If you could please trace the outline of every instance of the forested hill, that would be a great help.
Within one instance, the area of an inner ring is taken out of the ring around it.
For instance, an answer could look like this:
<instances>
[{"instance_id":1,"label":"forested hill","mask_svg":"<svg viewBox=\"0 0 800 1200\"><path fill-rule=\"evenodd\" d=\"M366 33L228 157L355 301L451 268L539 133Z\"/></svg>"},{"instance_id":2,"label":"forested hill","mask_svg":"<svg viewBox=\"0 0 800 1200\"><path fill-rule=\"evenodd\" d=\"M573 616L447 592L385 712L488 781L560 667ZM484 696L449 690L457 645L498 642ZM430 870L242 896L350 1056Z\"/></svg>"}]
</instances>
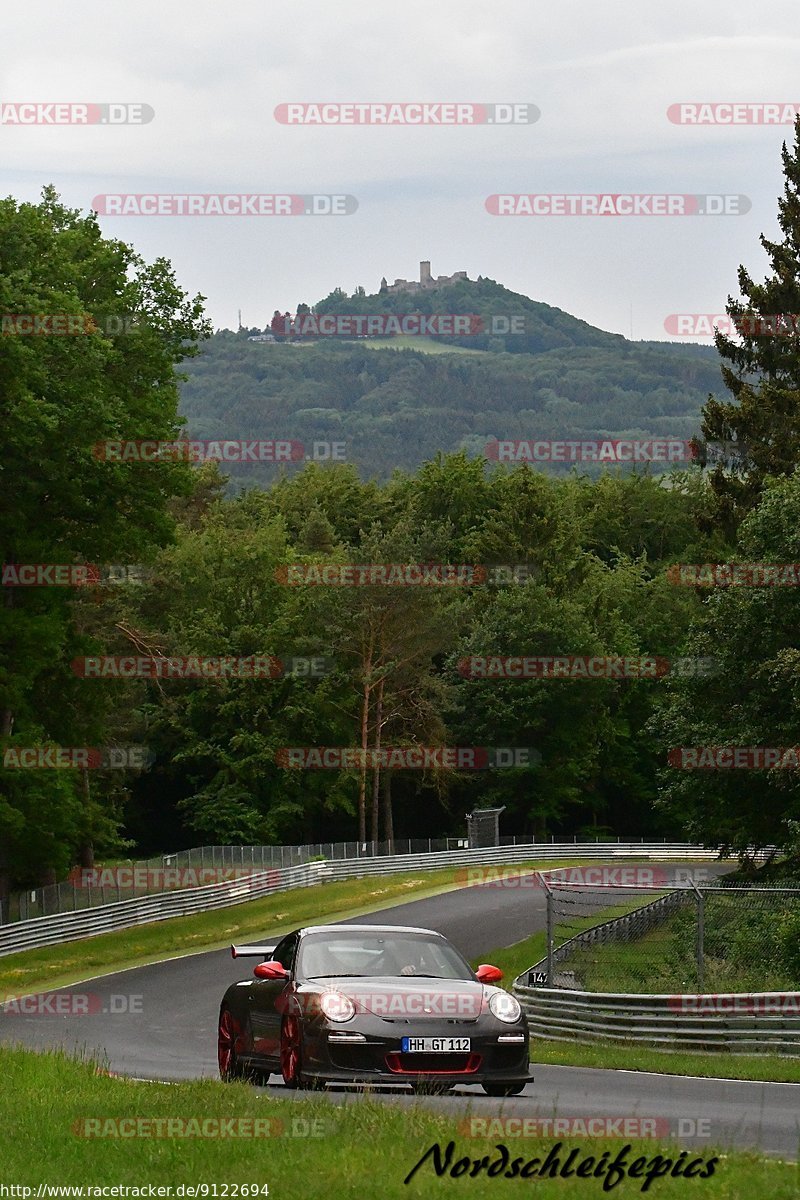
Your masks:
<instances>
[{"instance_id":1,"label":"forested hill","mask_svg":"<svg viewBox=\"0 0 800 1200\"><path fill-rule=\"evenodd\" d=\"M469 314L480 318L481 331L469 337L442 337L437 339L441 344L479 350L518 353L535 353L572 347L609 347L624 344L623 337L599 329L559 309L514 292L487 278L480 277L475 281L460 281L417 293L393 292L368 295L360 288L348 297L340 288L312 307L315 314Z\"/></svg>"},{"instance_id":2,"label":"forested hill","mask_svg":"<svg viewBox=\"0 0 800 1200\"><path fill-rule=\"evenodd\" d=\"M302 442L310 452L313 441L345 443L344 455L365 476L387 477L397 467L413 470L440 451L463 449L480 456L490 440L691 437L699 433L699 412L709 393L722 393L718 356L714 348L671 343L633 342L595 328L555 308L517 295L488 280L455 284L422 294L352 295L336 292L313 307L314 314L469 313L479 315L487 331L504 323L496 318L523 318L525 334L493 335L486 331L470 339L407 337L349 340L303 337L271 343L247 341L258 329L218 332L187 365L181 405L191 436L206 439L287 439ZM276 470L267 464L230 465L226 469L237 484L266 483Z\"/></svg>"}]
</instances>

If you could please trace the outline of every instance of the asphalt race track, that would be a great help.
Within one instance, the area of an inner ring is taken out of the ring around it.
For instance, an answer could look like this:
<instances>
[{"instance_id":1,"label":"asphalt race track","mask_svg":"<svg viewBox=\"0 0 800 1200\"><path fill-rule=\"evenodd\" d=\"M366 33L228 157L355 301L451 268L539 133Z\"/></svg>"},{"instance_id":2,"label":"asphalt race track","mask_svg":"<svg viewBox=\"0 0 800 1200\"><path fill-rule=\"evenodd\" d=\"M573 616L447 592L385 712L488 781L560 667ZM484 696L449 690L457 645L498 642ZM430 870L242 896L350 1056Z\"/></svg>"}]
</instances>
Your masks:
<instances>
[{"instance_id":1,"label":"asphalt race track","mask_svg":"<svg viewBox=\"0 0 800 1200\"><path fill-rule=\"evenodd\" d=\"M141 1078L168 1081L216 1075L216 1029L220 998L230 982L247 976L249 961L234 961L227 951L212 951L119 972L50 993L50 1007L61 1002L69 1015L48 1011L28 1015L0 1010L0 1041L41 1049L53 1046L105 1055L112 1071ZM442 1111L486 1117L502 1112L504 1116L658 1118L660 1135L666 1130L688 1148L706 1145L750 1147L796 1160L800 1143L800 1085L709 1080L631 1072L533 1065L535 1080L521 1096L501 1101L487 1097L478 1086L462 1086L452 1096L426 1098L424 1103ZM544 929L545 897L537 888L468 887L355 918L352 922L424 926L442 931L470 960ZM414 1098L404 1090L387 1088L379 1093L388 1103L413 1104ZM327 1091L333 1104L357 1102L359 1091L343 1088ZM278 1083L261 1090L266 1095L299 1098ZM724 869L705 864L714 874ZM609 901L598 893L598 906Z\"/></svg>"}]
</instances>

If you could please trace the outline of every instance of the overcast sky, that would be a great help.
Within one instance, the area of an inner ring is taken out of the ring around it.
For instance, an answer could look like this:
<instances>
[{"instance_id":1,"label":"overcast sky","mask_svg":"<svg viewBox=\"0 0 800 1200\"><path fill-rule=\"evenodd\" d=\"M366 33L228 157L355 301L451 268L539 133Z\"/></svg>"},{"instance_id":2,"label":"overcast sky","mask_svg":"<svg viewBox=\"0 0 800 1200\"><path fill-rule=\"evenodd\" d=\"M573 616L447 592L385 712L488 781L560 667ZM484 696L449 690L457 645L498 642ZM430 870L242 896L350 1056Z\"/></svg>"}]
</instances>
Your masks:
<instances>
[{"instance_id":1,"label":"overcast sky","mask_svg":"<svg viewBox=\"0 0 800 1200\"><path fill-rule=\"evenodd\" d=\"M757 236L776 232L776 199L782 187L780 148L790 126L681 126L668 121L666 109L680 101L799 102L800 13L795 0L756 5L749 0L676 0L657 6L638 0L561 0L552 6L517 0L494 6L475 0L404 1L306 0L302 5L242 0L235 5L207 0L140 0L136 3L30 1L5 7L0 55L0 101L138 102L152 106L156 117L145 126L35 127L0 126L4 194L35 201L44 183L54 183L67 204L86 210L101 193L344 193L358 197L358 212L341 217L101 217L104 232L133 243L145 257L168 256L186 290L205 294L214 325L235 328L239 308L247 325L265 325L276 307L294 312L299 301L314 302L338 286L376 291L381 276L417 278L419 259L431 259L433 274L483 275L607 329L637 338L667 338L663 322L670 313L721 312L742 261L761 279L767 263ZM274 107L292 101L435 101L528 102L542 110L538 123L506 127L303 127L278 124ZM485 211L485 198L495 192L744 193L753 203L748 215L717 217L494 217Z\"/></svg>"}]
</instances>

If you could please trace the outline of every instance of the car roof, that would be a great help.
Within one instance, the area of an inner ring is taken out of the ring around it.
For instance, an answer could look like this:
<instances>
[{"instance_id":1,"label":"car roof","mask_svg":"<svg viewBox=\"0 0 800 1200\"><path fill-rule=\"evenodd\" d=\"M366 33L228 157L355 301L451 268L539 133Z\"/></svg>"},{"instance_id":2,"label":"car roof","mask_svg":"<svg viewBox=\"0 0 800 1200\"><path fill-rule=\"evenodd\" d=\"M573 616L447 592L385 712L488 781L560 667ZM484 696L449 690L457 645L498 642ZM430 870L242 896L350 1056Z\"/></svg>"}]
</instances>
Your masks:
<instances>
[{"instance_id":1,"label":"car roof","mask_svg":"<svg viewBox=\"0 0 800 1200\"><path fill-rule=\"evenodd\" d=\"M437 931L424 928L389 925L363 924L330 924L305 927L298 931L302 937L311 933L361 933L402 934L406 933L430 935L444 940L444 936Z\"/></svg>"}]
</instances>

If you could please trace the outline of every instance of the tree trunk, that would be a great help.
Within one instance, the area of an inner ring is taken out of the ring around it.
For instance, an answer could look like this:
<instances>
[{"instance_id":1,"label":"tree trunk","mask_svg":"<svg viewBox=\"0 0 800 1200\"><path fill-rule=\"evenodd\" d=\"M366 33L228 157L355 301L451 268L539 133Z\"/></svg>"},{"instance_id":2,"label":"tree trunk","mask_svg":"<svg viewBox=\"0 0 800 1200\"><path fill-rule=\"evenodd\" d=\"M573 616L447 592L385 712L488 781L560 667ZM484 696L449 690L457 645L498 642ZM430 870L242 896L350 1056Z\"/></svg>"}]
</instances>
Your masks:
<instances>
[{"instance_id":1,"label":"tree trunk","mask_svg":"<svg viewBox=\"0 0 800 1200\"><path fill-rule=\"evenodd\" d=\"M377 844L379 837L380 766L379 761L382 738L383 708L383 699L385 678L381 677L377 686L376 705L376 722L374 743L375 755L375 760L373 768L372 787L371 833L372 841Z\"/></svg>"},{"instance_id":2,"label":"tree trunk","mask_svg":"<svg viewBox=\"0 0 800 1200\"><path fill-rule=\"evenodd\" d=\"M372 686L370 680L372 668L373 644L373 637L371 633L366 660L364 664L364 680L362 700L361 729L361 741L362 759L360 768L358 810L359 842L363 844L366 840L366 791L367 769L367 756L369 737L369 709Z\"/></svg>"},{"instance_id":3,"label":"tree trunk","mask_svg":"<svg viewBox=\"0 0 800 1200\"><path fill-rule=\"evenodd\" d=\"M393 821L391 789L391 771L388 770L383 773L382 780L383 785L382 794L383 825L385 838L388 845L388 854L394 854L394 846Z\"/></svg>"},{"instance_id":4,"label":"tree trunk","mask_svg":"<svg viewBox=\"0 0 800 1200\"><path fill-rule=\"evenodd\" d=\"M79 864L82 869L93 869L95 864L93 844L90 829L90 809L91 799L88 769L82 768L82 788L84 797L86 814L85 831L78 848Z\"/></svg>"}]
</instances>

